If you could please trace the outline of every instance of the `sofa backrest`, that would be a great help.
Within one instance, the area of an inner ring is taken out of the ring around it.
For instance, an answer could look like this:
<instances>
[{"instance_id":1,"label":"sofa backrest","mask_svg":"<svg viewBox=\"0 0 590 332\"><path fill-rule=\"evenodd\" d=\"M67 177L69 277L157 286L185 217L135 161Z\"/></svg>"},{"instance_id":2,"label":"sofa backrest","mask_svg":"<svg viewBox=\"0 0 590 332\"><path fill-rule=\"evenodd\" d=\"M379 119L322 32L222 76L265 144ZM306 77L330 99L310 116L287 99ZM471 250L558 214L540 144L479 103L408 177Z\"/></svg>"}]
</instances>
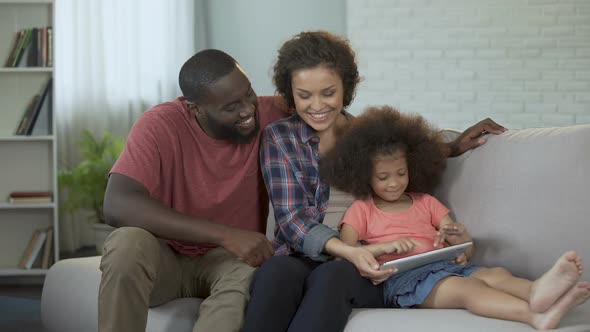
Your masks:
<instances>
[{"instance_id":1,"label":"sofa backrest","mask_svg":"<svg viewBox=\"0 0 590 332\"><path fill-rule=\"evenodd\" d=\"M585 280L590 280L590 124L558 128L540 128L509 131L499 136L488 136L486 144L459 157L450 159L442 181L434 195L452 210L451 215L457 221L466 224L477 245L475 263L486 266L504 266L518 276L534 279L548 269L563 252L574 248L584 259L586 266L584 274ZM332 189L330 201L324 223L335 228L353 199L349 195ZM274 226L274 218L271 206L266 235L272 239ZM450 141L453 137L453 132L446 132Z\"/></svg>"},{"instance_id":2,"label":"sofa backrest","mask_svg":"<svg viewBox=\"0 0 590 332\"><path fill-rule=\"evenodd\" d=\"M442 182L435 194L450 210L455 220L466 224L477 244L475 262L487 266L504 266L518 276L529 278L536 278L550 267L563 252L574 248L583 258L586 266L583 279L590 281L590 124L558 128L539 128L507 132L499 136L489 136L486 144L459 157L450 159Z\"/></svg>"}]
</instances>

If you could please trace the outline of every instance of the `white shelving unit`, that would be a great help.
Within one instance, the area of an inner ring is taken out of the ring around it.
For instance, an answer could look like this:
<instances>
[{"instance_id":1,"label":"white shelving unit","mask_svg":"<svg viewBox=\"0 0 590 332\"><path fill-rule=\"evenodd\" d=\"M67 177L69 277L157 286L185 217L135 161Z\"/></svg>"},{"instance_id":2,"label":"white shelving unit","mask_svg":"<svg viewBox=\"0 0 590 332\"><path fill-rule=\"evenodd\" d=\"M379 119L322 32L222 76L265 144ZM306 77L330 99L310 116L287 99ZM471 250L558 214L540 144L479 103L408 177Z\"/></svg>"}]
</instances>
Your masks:
<instances>
[{"instance_id":1,"label":"white shelving unit","mask_svg":"<svg viewBox=\"0 0 590 332\"><path fill-rule=\"evenodd\" d=\"M59 231L57 203L58 199L57 176L57 146L55 122L56 107L52 107L51 131L48 135L36 136L14 136L13 134L28 103L34 94L39 94L44 85L55 73L52 67L26 67L21 66L16 68L0 68L0 277L44 276L47 269L21 269L17 267L35 230L53 226L53 261L59 260ZM0 66L3 66L10 53L16 33L20 30L26 28L53 26L54 14L54 0L0 0ZM8 204L8 194L14 191L53 191L53 203L43 204ZM25 58L20 63L27 63Z\"/></svg>"}]
</instances>

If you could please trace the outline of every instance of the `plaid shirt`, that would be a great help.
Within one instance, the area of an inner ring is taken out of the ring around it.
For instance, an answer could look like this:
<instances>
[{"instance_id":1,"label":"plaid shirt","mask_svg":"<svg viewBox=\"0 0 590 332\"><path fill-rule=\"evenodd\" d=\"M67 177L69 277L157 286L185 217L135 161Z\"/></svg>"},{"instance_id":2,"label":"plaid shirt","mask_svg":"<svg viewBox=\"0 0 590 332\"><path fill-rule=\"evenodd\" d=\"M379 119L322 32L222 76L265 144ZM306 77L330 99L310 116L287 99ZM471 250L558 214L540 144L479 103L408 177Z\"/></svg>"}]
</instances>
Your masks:
<instances>
[{"instance_id":1,"label":"plaid shirt","mask_svg":"<svg viewBox=\"0 0 590 332\"><path fill-rule=\"evenodd\" d=\"M302 254L316 260L326 260L326 256L322 254L325 244L330 238L339 236L337 232L322 224L327 208L329 196L329 185L320 178L318 165L319 157L319 139L314 130L296 115L277 121L267 126L264 131L261 152L261 164L263 177L273 205L276 223L273 243L275 250L275 255Z\"/></svg>"}]
</instances>

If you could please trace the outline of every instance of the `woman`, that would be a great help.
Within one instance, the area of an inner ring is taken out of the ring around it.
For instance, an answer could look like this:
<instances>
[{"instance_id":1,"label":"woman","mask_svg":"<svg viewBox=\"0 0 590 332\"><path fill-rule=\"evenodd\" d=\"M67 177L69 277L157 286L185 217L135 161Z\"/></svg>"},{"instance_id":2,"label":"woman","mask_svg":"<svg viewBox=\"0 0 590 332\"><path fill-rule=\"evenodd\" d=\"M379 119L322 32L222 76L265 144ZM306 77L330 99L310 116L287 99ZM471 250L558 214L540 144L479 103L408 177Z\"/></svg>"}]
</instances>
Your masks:
<instances>
[{"instance_id":1,"label":"woman","mask_svg":"<svg viewBox=\"0 0 590 332\"><path fill-rule=\"evenodd\" d=\"M276 223L274 240L275 254L257 272L251 288L251 297L246 316L244 331L343 331L352 308L383 307L383 300L381 283L393 274L393 270L379 270L379 265L370 252L362 248L347 245L340 240L337 232L322 224L329 197L329 186L319 175L318 165L322 155L331 149L340 133L344 131L351 116L345 110L353 100L356 87L360 80L354 52L347 41L324 31L302 32L285 43L279 50L273 78L278 93L297 114L265 127L261 152L261 164L265 183L273 205ZM466 131L451 146L452 151L459 154L484 142L480 137L483 132L500 133L504 129L487 118Z\"/></svg>"}]
</instances>

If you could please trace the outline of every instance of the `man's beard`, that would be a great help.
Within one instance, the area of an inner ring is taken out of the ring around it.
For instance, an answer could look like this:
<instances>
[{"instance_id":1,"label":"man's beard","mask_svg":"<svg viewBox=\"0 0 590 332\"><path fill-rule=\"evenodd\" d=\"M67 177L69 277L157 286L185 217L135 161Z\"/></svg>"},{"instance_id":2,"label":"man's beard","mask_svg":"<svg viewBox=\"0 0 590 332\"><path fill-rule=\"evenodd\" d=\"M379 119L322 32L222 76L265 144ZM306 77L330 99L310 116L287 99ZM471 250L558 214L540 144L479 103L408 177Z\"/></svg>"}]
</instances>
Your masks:
<instances>
[{"instance_id":1,"label":"man's beard","mask_svg":"<svg viewBox=\"0 0 590 332\"><path fill-rule=\"evenodd\" d=\"M207 122L209 128L214 134L216 138L229 140L237 144L243 144L251 142L257 135L260 128L258 118L258 113L256 112L253 116L255 123L254 128L247 134L242 133L234 126L229 127L221 124L207 114L208 121Z\"/></svg>"}]
</instances>

